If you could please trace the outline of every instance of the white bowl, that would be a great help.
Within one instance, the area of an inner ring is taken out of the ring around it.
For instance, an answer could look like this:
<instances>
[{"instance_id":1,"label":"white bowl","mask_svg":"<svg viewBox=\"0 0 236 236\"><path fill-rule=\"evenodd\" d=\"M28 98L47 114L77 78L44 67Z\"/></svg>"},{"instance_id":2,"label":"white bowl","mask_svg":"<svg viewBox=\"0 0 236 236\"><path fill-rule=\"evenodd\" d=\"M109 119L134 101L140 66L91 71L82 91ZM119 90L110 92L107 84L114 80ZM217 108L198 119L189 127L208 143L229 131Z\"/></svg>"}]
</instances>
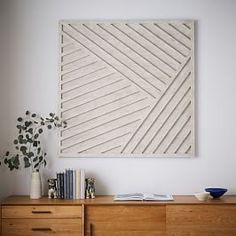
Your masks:
<instances>
[{"instance_id":1,"label":"white bowl","mask_svg":"<svg viewBox=\"0 0 236 236\"><path fill-rule=\"evenodd\" d=\"M200 201L205 201L209 199L210 197L210 193L208 192L199 192L194 194L196 198Z\"/></svg>"}]
</instances>

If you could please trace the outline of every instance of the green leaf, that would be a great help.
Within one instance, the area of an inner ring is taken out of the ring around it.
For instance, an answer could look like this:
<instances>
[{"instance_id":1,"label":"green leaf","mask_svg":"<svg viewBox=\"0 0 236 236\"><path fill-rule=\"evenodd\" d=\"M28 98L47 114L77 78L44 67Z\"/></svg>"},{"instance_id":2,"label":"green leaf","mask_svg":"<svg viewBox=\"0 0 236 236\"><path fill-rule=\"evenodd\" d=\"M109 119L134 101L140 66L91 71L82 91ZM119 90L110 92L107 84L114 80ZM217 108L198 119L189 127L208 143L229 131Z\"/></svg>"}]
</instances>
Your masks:
<instances>
[{"instance_id":1,"label":"green leaf","mask_svg":"<svg viewBox=\"0 0 236 236\"><path fill-rule=\"evenodd\" d=\"M18 122L22 122L23 121L22 117L18 117L17 120Z\"/></svg>"},{"instance_id":2,"label":"green leaf","mask_svg":"<svg viewBox=\"0 0 236 236\"><path fill-rule=\"evenodd\" d=\"M27 139L23 139L22 142L23 144L27 144Z\"/></svg>"},{"instance_id":3,"label":"green leaf","mask_svg":"<svg viewBox=\"0 0 236 236\"><path fill-rule=\"evenodd\" d=\"M22 146L21 145L20 150L24 156L25 155L28 153L26 153L27 147L26 146Z\"/></svg>"},{"instance_id":4,"label":"green leaf","mask_svg":"<svg viewBox=\"0 0 236 236\"><path fill-rule=\"evenodd\" d=\"M45 168L47 164L47 163L45 159L44 159L43 164Z\"/></svg>"},{"instance_id":5,"label":"green leaf","mask_svg":"<svg viewBox=\"0 0 236 236\"><path fill-rule=\"evenodd\" d=\"M43 156L40 156L39 159L39 163L42 162L43 158Z\"/></svg>"},{"instance_id":6,"label":"green leaf","mask_svg":"<svg viewBox=\"0 0 236 236\"><path fill-rule=\"evenodd\" d=\"M29 113L31 112L27 110L25 113L27 115L31 114Z\"/></svg>"},{"instance_id":7,"label":"green leaf","mask_svg":"<svg viewBox=\"0 0 236 236\"><path fill-rule=\"evenodd\" d=\"M19 155L16 155L13 160L12 162L15 168L18 168L20 164L19 157Z\"/></svg>"},{"instance_id":8,"label":"green leaf","mask_svg":"<svg viewBox=\"0 0 236 236\"><path fill-rule=\"evenodd\" d=\"M37 147L38 145L37 141L34 141L33 144L34 147Z\"/></svg>"},{"instance_id":9,"label":"green leaf","mask_svg":"<svg viewBox=\"0 0 236 236\"><path fill-rule=\"evenodd\" d=\"M40 153L41 149L42 148L38 147L37 152L38 156Z\"/></svg>"},{"instance_id":10,"label":"green leaf","mask_svg":"<svg viewBox=\"0 0 236 236\"><path fill-rule=\"evenodd\" d=\"M37 155L34 159L33 157L33 162L36 162L38 160L38 156Z\"/></svg>"},{"instance_id":11,"label":"green leaf","mask_svg":"<svg viewBox=\"0 0 236 236\"><path fill-rule=\"evenodd\" d=\"M49 113L49 116L53 117L55 114L53 113Z\"/></svg>"},{"instance_id":12,"label":"green leaf","mask_svg":"<svg viewBox=\"0 0 236 236\"><path fill-rule=\"evenodd\" d=\"M38 168L39 164L40 163L36 163L34 166L34 169Z\"/></svg>"},{"instance_id":13,"label":"green leaf","mask_svg":"<svg viewBox=\"0 0 236 236\"><path fill-rule=\"evenodd\" d=\"M18 144L18 140L16 138L13 143L16 145Z\"/></svg>"},{"instance_id":14,"label":"green leaf","mask_svg":"<svg viewBox=\"0 0 236 236\"><path fill-rule=\"evenodd\" d=\"M15 166L14 168L14 164L13 166L11 162L10 163L9 161L8 166L10 170L10 171L14 170Z\"/></svg>"},{"instance_id":15,"label":"green leaf","mask_svg":"<svg viewBox=\"0 0 236 236\"><path fill-rule=\"evenodd\" d=\"M50 125L47 126L48 129L52 129L52 126Z\"/></svg>"},{"instance_id":16,"label":"green leaf","mask_svg":"<svg viewBox=\"0 0 236 236\"><path fill-rule=\"evenodd\" d=\"M36 133L34 136L34 139L37 139L39 136L40 135Z\"/></svg>"},{"instance_id":17,"label":"green leaf","mask_svg":"<svg viewBox=\"0 0 236 236\"><path fill-rule=\"evenodd\" d=\"M5 155L8 156L9 156L10 152L8 150Z\"/></svg>"},{"instance_id":18,"label":"green leaf","mask_svg":"<svg viewBox=\"0 0 236 236\"><path fill-rule=\"evenodd\" d=\"M30 134L33 134L33 128L29 128L28 131Z\"/></svg>"},{"instance_id":19,"label":"green leaf","mask_svg":"<svg viewBox=\"0 0 236 236\"><path fill-rule=\"evenodd\" d=\"M22 126L20 125L15 126L17 127L17 129L21 130L22 128Z\"/></svg>"},{"instance_id":20,"label":"green leaf","mask_svg":"<svg viewBox=\"0 0 236 236\"><path fill-rule=\"evenodd\" d=\"M36 114L34 113L30 116L35 117L36 117Z\"/></svg>"},{"instance_id":21,"label":"green leaf","mask_svg":"<svg viewBox=\"0 0 236 236\"><path fill-rule=\"evenodd\" d=\"M29 152L28 155L29 159L30 158L34 156L34 153L33 152Z\"/></svg>"},{"instance_id":22,"label":"green leaf","mask_svg":"<svg viewBox=\"0 0 236 236\"><path fill-rule=\"evenodd\" d=\"M38 130L39 134L43 133L43 129L41 128Z\"/></svg>"},{"instance_id":23,"label":"green leaf","mask_svg":"<svg viewBox=\"0 0 236 236\"><path fill-rule=\"evenodd\" d=\"M24 167L27 168L31 166L28 156L27 158L25 155L24 160Z\"/></svg>"}]
</instances>

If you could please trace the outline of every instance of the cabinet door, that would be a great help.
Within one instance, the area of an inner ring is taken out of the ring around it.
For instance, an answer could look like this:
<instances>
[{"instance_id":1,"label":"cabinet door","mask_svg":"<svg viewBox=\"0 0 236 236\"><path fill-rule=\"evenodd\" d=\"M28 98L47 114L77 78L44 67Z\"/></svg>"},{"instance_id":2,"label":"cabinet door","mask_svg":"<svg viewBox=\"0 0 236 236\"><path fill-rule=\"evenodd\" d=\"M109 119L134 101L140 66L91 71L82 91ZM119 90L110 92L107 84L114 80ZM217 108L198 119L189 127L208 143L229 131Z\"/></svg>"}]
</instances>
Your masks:
<instances>
[{"instance_id":1,"label":"cabinet door","mask_svg":"<svg viewBox=\"0 0 236 236\"><path fill-rule=\"evenodd\" d=\"M167 235L176 236L185 236L189 235L194 236L236 236L236 206L232 205L185 205L177 205L173 206L169 205L166 208L167 231Z\"/></svg>"},{"instance_id":2,"label":"cabinet door","mask_svg":"<svg viewBox=\"0 0 236 236\"><path fill-rule=\"evenodd\" d=\"M165 235L165 224L166 220L165 213L165 206L154 206L122 205L110 206L107 205L103 206L86 206L85 211L85 235L88 236L150 236Z\"/></svg>"}]
</instances>

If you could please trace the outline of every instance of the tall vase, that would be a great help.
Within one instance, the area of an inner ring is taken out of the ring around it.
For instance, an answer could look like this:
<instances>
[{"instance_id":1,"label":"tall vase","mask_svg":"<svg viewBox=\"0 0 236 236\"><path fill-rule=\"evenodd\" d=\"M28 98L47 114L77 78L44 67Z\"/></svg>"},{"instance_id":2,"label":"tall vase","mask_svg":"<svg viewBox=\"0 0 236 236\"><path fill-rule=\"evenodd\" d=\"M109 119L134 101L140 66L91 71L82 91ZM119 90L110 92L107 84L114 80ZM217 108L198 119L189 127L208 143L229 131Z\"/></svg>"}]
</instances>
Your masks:
<instances>
[{"instance_id":1,"label":"tall vase","mask_svg":"<svg viewBox=\"0 0 236 236\"><path fill-rule=\"evenodd\" d=\"M39 172L35 171L36 172L32 172L31 177L30 194L30 199L38 199L42 197L42 184L40 174Z\"/></svg>"}]
</instances>

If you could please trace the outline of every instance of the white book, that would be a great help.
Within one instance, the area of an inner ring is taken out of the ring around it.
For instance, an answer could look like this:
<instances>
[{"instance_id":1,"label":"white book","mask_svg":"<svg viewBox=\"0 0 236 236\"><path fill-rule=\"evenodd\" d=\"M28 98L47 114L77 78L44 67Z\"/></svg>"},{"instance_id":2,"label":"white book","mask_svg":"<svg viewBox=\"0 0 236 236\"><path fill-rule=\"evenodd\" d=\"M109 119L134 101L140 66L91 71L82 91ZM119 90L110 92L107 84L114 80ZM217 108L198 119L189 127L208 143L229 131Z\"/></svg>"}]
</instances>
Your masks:
<instances>
[{"instance_id":1,"label":"white book","mask_svg":"<svg viewBox=\"0 0 236 236\"><path fill-rule=\"evenodd\" d=\"M76 170L73 170L73 199L76 199Z\"/></svg>"},{"instance_id":2,"label":"white book","mask_svg":"<svg viewBox=\"0 0 236 236\"><path fill-rule=\"evenodd\" d=\"M76 194L75 199L80 199L81 197L81 173L80 169L77 169L76 172Z\"/></svg>"},{"instance_id":3,"label":"white book","mask_svg":"<svg viewBox=\"0 0 236 236\"><path fill-rule=\"evenodd\" d=\"M80 174L81 178L81 197L79 198L84 199L85 199L85 173L84 169L81 169L80 173L81 171L81 176Z\"/></svg>"},{"instance_id":4,"label":"white book","mask_svg":"<svg viewBox=\"0 0 236 236\"><path fill-rule=\"evenodd\" d=\"M173 196L168 194L160 195L161 194L149 193L133 193L129 194L119 194L115 195L114 200L117 201L169 201L174 200Z\"/></svg>"}]
</instances>

